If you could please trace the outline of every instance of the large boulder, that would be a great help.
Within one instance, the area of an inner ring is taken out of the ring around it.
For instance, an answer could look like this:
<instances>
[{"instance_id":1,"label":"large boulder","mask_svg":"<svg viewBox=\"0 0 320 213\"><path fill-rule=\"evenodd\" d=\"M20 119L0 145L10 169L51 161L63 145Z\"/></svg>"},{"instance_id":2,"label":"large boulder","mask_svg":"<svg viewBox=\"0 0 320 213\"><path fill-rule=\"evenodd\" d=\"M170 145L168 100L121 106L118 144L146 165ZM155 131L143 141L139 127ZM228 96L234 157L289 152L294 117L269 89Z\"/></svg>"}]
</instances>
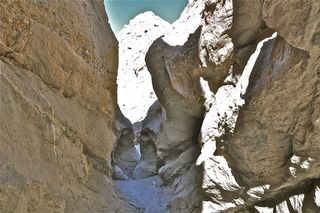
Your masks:
<instances>
[{"instance_id":1,"label":"large boulder","mask_svg":"<svg viewBox=\"0 0 320 213\"><path fill-rule=\"evenodd\" d=\"M201 184L195 181L187 187L187 181L177 181L180 177L189 176L189 180L196 179L197 173L196 171L189 173L199 154L198 136L204 112L202 90L200 85L199 76L195 74L199 66L200 62L198 50L198 45L201 32L201 28L198 28L194 33L190 35L188 41L182 46L171 46L165 42L162 38L157 39L150 47L146 55L146 61L147 67L152 77L153 86L162 108L161 113L162 121L160 131L157 139L155 143L157 150L157 155L164 164L159 170L159 174L167 184L175 184L171 203L170 201L171 210L177 212L183 212L187 208L191 211L200 211L201 207L201 195L197 192L197 199L193 199L192 195L199 189ZM188 192L181 193L182 189Z\"/></svg>"}]
</instances>

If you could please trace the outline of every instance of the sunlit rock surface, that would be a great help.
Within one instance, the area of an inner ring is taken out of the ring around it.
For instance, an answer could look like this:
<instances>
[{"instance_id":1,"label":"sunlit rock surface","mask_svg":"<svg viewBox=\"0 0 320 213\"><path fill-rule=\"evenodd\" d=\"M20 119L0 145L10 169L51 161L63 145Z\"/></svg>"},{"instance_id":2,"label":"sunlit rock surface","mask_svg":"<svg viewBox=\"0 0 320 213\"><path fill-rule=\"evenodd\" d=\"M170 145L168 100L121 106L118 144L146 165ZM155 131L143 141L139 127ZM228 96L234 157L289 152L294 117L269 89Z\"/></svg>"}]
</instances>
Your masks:
<instances>
[{"instance_id":1,"label":"sunlit rock surface","mask_svg":"<svg viewBox=\"0 0 320 213\"><path fill-rule=\"evenodd\" d=\"M309 0L302 5L295 2L266 1L256 5L248 4L244 0L239 8L234 2L235 15L230 37L238 33L247 35L243 37L233 37L235 63L233 67L234 82L240 82L246 71L244 69L241 79L237 80L243 66L248 62L246 58L255 46L243 51L243 56L237 57L237 43L249 42L256 42L269 35L270 29L279 32L278 36L264 44L252 70L247 91L238 93L243 100L239 102L236 100L228 106L219 106L219 102L226 104L225 97L219 97L219 91L225 87L227 96L232 96L233 85L220 87L217 94L206 95L207 100L213 100L203 124L203 131L204 147L198 163L204 162L205 168L204 187L212 198L212 202L204 202L204 207L210 212L218 212L224 209L246 211L273 212L319 212L319 207L316 203L315 191L319 180L319 168L318 153L317 137L317 100L318 94L319 46L314 43L313 36L317 37L319 21L313 18L314 14L319 14L319 4ZM309 20L299 27L293 27L293 32L285 25L292 22L299 26L300 20ZM260 36L254 32L258 29L265 29L265 33ZM280 16L280 9L288 10L285 16ZM240 19L250 21L259 25L250 25ZM219 126L213 125L212 120L219 121ZM215 109L216 108L224 109L224 114ZM246 28L249 30L237 32L241 28ZM305 26L312 26L308 31ZM210 114L217 117L209 118ZM283 26L277 26L281 22ZM213 115L211 111L218 113ZM255 10L251 10L254 5ZM210 148L214 150L208 152Z\"/></svg>"},{"instance_id":2,"label":"sunlit rock surface","mask_svg":"<svg viewBox=\"0 0 320 213\"><path fill-rule=\"evenodd\" d=\"M261 51L254 54L252 61L248 61L260 41L279 29L274 27L268 14L286 6L285 4L271 1L252 4L248 0L240 3L228 1L209 2L205 5L202 20L202 29L199 52L202 66L195 73L203 78L201 87L208 91L205 96L207 111L201 133L203 150L198 160L198 164L204 164L204 175L203 186L211 201L204 202L204 211L217 212L228 209L242 209L262 211L299 211L303 208L317 209L315 199L305 199L302 195L297 202L298 193L309 194L315 189L319 174L317 157L312 153L318 153L317 146L312 141L317 140L317 131L313 126L309 132L307 126L311 124L307 114L314 111L316 92L317 73L319 57L317 44L310 47L310 42L316 44L319 20L307 17L320 13L314 2L307 2L305 6L288 2L288 7L302 12L295 19L303 18L308 19L307 26L312 26L310 32L303 31L302 37L310 37L305 43L289 36L288 39L278 36L260 45ZM191 93L193 86L188 85L186 79L178 81L168 62L164 72L168 72L174 90L183 95ZM171 103L177 104L179 100L169 102L161 99L161 95L170 94L169 89L155 79L167 82L161 78L155 78L153 84L156 92L164 108ZM151 69L148 65L149 71L153 74L154 70L162 70L160 60L153 58L165 48L165 43L146 59L160 62ZM171 166L176 168L167 173L169 165L164 165L158 172L165 180L178 171L181 164ZM301 163L289 163L293 155L301 156ZM173 55L167 52L163 56L162 60ZM170 44L169 36L165 36L163 40ZM283 36L286 32L282 29L278 31ZM161 145L161 132L157 143ZM165 157L160 148L157 153ZM312 123L316 126L316 117ZM152 45L157 46L158 40ZM293 17L289 15L291 23ZM306 136L310 142L306 143ZM163 126L167 125L164 120Z\"/></svg>"},{"instance_id":3,"label":"sunlit rock surface","mask_svg":"<svg viewBox=\"0 0 320 213\"><path fill-rule=\"evenodd\" d=\"M141 14L132 19L129 24L124 26L124 28L117 34L117 38L119 41L119 65L117 82L118 84L118 103L120 108L124 114L132 123L143 120L146 115L149 108L157 99L152 87L150 75L146 68L144 58L147 51L152 42L172 29L172 26L167 22L149 11Z\"/></svg>"},{"instance_id":4,"label":"sunlit rock surface","mask_svg":"<svg viewBox=\"0 0 320 213\"><path fill-rule=\"evenodd\" d=\"M201 171L193 167L199 154L199 147L197 141L201 123L203 119L204 110L203 101L202 90L200 86L200 80L198 76L194 75L194 71L198 69L200 61L198 51L198 46L201 30L199 27L195 33L190 35L186 43L182 46L170 46L160 38L155 41L150 47L146 55L146 61L147 67L152 77L153 86L162 108L162 121L160 131L156 142L157 154L164 164L159 170L159 174L165 182L174 184L174 191L173 199L170 203L171 211L179 212L189 208L191 211L200 210L201 204L201 196L198 191L200 190L199 183L193 180L197 178L197 173ZM187 181L183 180L188 177Z\"/></svg>"},{"instance_id":5,"label":"sunlit rock surface","mask_svg":"<svg viewBox=\"0 0 320 213\"><path fill-rule=\"evenodd\" d=\"M171 25L150 12L138 15L118 34L120 58L119 70L117 63L117 42L108 25L102 1L3 1L0 5L0 89L0 162L0 212L221 212L320 212L319 116L320 30L320 2L314 0L298 1L260 0L253 2L249 0L191 0L179 19ZM118 68L118 104L121 110L117 109L116 78ZM123 197L114 189L114 183L122 191ZM258 43L274 34L266 43ZM147 66L144 59L147 52ZM111 176L118 181L111 182Z\"/></svg>"}]
</instances>

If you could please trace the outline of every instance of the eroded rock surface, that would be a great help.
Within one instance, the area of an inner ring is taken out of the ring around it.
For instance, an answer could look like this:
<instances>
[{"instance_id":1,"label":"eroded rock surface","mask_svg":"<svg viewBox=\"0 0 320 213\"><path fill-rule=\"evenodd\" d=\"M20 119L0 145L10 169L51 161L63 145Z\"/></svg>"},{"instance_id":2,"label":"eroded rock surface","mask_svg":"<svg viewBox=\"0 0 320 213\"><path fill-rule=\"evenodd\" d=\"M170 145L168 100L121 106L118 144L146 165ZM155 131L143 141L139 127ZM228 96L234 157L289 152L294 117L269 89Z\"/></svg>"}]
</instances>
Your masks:
<instances>
[{"instance_id":1,"label":"eroded rock surface","mask_svg":"<svg viewBox=\"0 0 320 213\"><path fill-rule=\"evenodd\" d=\"M208 211L217 212L228 209L232 212L273 212L319 212L319 206L316 201L316 190L319 180L319 161L317 155L319 146L314 141L318 141L317 118L317 110L319 58L319 45L313 42L319 31L319 19L313 19L320 14L318 1L307 1L303 4L296 1L285 2L275 1L262 1L258 4L252 5L245 1L240 3L235 1L232 28L230 32L231 37L236 34L245 36L233 39L235 58L237 64L246 64L248 55L255 47L254 45L273 30L278 32L278 36L264 44L250 75L248 88L245 94L239 90L238 95L244 97L245 105L239 108L239 103L229 103L230 109L223 114L218 113L219 126L212 125L207 118L217 108L226 106L219 105L219 91L225 90L226 86L219 88L217 95L213 100L208 108L209 112L206 116L202 131L202 138L204 143L203 154L209 147L214 150L204 162L206 172L204 182L206 191L212 197L212 201L205 204ZM246 47L245 42L251 45L248 51L244 50L243 57L237 57L237 43L243 43L242 47ZM237 75L242 72L243 66L233 66L231 73ZM264 28L266 33L259 34ZM247 21L258 24L250 25ZM240 29L248 29L243 31L236 32ZM235 95L231 91L229 95Z\"/></svg>"},{"instance_id":2,"label":"eroded rock surface","mask_svg":"<svg viewBox=\"0 0 320 213\"><path fill-rule=\"evenodd\" d=\"M253 1L209 0L191 0L178 21L171 26L151 13L147 13L136 19L135 25L143 24L144 17L150 17L145 29L137 29L127 42L140 38L133 46L125 46L124 52L132 52L131 58L124 62L132 76L148 70L151 74L154 91L158 99L150 108L144 121L141 114L132 116L134 125L117 109L116 96L117 42L107 23L107 18L101 1L2 1L0 7L0 107L0 192L0 212L154 212L230 212L320 212L320 147L319 94L320 52L320 2L315 0L299 1L264 0ZM142 98L149 96L147 103L142 103L144 112L155 99L150 83ZM264 43L260 52L255 52L256 60L251 61L251 55L256 49L259 42L273 33L277 32L276 37ZM129 201L123 201L110 180L112 176L123 181L115 182ZM140 143L141 158L134 144ZM122 33L130 34L129 27ZM147 68L143 60L146 53Z\"/></svg>"},{"instance_id":3,"label":"eroded rock surface","mask_svg":"<svg viewBox=\"0 0 320 213\"><path fill-rule=\"evenodd\" d=\"M121 110L117 106L116 119L116 126L117 136L116 147L114 151L113 158L115 166L119 168L119 169L116 168L116 171L121 169L124 174L128 177L132 177L132 173L136 166L140 158L140 154L134 143L134 132L132 123L122 114Z\"/></svg>"},{"instance_id":4,"label":"eroded rock surface","mask_svg":"<svg viewBox=\"0 0 320 213\"><path fill-rule=\"evenodd\" d=\"M136 210L120 199L111 180L111 154L115 142L114 127L116 98L117 42L108 24L102 1L83 1L2 1L0 5L0 150L1 167L0 172L0 212L113 212L117 211L126 212Z\"/></svg>"},{"instance_id":5,"label":"eroded rock surface","mask_svg":"<svg viewBox=\"0 0 320 213\"><path fill-rule=\"evenodd\" d=\"M141 178L150 176L158 174L158 170L161 164L161 160L157 153L157 147L156 145L162 122L162 109L161 105L159 101L155 101L151 106L149 110L145 119L143 120L141 129L140 130L139 139L141 158L133 173L134 178Z\"/></svg>"},{"instance_id":6,"label":"eroded rock surface","mask_svg":"<svg viewBox=\"0 0 320 213\"><path fill-rule=\"evenodd\" d=\"M144 120L149 108L157 99L151 83L151 77L146 67L144 58L149 46L151 45L154 40L163 35L168 33L172 28L170 24L149 10L148 12L142 13L133 18L128 25L125 25L121 31L117 34L117 38L119 41L119 66L117 83L118 81L118 104L124 115L133 123Z\"/></svg>"},{"instance_id":7,"label":"eroded rock surface","mask_svg":"<svg viewBox=\"0 0 320 213\"><path fill-rule=\"evenodd\" d=\"M201 211L201 196L198 191L199 183L190 180L196 179L198 171L196 169L192 169L199 154L199 147L197 141L200 128L204 112L202 91L200 84L199 77L193 73L198 69L200 63L198 51L198 46L201 30L199 27L195 33L190 35L188 41L182 46L176 46L172 47L160 38L155 41L150 47L146 55L146 61L147 67L152 77L153 86L162 108L162 112L163 120L156 144L157 150L157 154L164 164L159 170L159 174L167 184L174 184L174 194L173 199L170 203L171 211L176 212L185 211L186 208L192 211ZM184 182L183 178L189 178L189 181ZM190 187L185 187L187 183Z\"/></svg>"}]
</instances>

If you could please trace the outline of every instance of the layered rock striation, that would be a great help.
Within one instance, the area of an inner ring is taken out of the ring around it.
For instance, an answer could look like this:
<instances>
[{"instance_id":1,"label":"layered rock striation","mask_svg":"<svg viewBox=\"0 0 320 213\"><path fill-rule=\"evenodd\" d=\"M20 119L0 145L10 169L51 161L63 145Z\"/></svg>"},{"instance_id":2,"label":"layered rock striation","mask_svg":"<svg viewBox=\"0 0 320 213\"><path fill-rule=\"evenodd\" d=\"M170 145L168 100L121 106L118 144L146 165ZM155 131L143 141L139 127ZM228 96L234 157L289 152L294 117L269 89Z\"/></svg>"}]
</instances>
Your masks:
<instances>
[{"instance_id":1,"label":"layered rock striation","mask_svg":"<svg viewBox=\"0 0 320 213\"><path fill-rule=\"evenodd\" d=\"M0 154L1 167L0 172L0 212L112 212L119 211L124 212L136 210L121 200L113 185L111 178L111 154L114 148L116 139L114 131L116 100L117 41L109 26L102 1L2 1L0 7Z\"/></svg>"},{"instance_id":2,"label":"layered rock striation","mask_svg":"<svg viewBox=\"0 0 320 213\"><path fill-rule=\"evenodd\" d=\"M170 212L320 212L319 107L320 37L320 2L311 0L301 1L260 0L256 1L206 0L191 0L179 19L171 25L150 12L140 15L119 34L122 65L118 68L118 43L108 24L102 1L3 1L0 6L0 156L0 212L139 212L143 211ZM137 75L148 88L139 90L142 94L139 100L149 98L145 103L132 107L136 100L132 98L129 106L124 105L125 89L138 87L134 84L126 85L122 83ZM115 183L134 196L138 193L146 195L136 199L141 203L131 203L124 199L114 187L113 178L125 181ZM117 69L121 78L126 76L125 81L119 79L122 97L117 105L116 83ZM127 119L127 113L137 109L144 111ZM140 41L129 46L134 41Z\"/></svg>"}]
</instances>

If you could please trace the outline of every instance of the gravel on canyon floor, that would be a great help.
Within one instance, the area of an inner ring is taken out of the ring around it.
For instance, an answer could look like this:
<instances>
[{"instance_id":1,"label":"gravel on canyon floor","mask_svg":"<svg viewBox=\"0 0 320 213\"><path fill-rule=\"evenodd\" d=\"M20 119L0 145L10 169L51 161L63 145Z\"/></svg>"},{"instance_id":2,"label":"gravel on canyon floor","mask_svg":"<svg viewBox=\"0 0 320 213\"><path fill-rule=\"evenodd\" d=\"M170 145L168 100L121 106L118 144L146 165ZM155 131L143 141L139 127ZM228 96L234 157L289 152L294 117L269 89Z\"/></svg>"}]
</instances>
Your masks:
<instances>
[{"instance_id":1,"label":"gravel on canyon floor","mask_svg":"<svg viewBox=\"0 0 320 213\"><path fill-rule=\"evenodd\" d=\"M116 187L122 192L123 196L131 202L131 204L135 206L140 209L142 209L144 213L160 213L165 212L166 207L169 202L170 196L170 188L166 186L162 185L162 181L160 177L156 175L157 176L152 176L145 178L136 180L132 179L127 180L115 181Z\"/></svg>"}]
</instances>

